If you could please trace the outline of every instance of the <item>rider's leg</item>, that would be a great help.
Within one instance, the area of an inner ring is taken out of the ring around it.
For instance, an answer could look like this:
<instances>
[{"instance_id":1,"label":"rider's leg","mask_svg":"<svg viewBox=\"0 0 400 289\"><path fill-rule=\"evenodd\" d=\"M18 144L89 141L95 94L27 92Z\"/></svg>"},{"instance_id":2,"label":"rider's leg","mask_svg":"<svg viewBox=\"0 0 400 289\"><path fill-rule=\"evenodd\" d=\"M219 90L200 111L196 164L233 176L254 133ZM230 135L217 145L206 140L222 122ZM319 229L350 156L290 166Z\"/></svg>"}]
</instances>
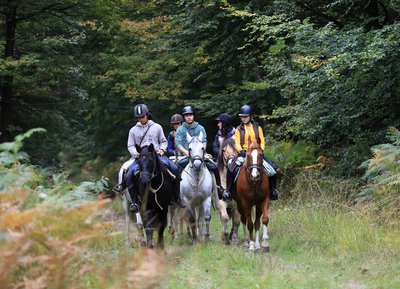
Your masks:
<instances>
[{"instance_id":1,"label":"rider's leg","mask_svg":"<svg viewBox=\"0 0 400 289\"><path fill-rule=\"evenodd\" d=\"M233 181L233 173L228 167L226 174L226 189L222 194L221 198L225 201L229 201L231 198L232 197L231 192Z\"/></svg>"},{"instance_id":2,"label":"rider's leg","mask_svg":"<svg viewBox=\"0 0 400 289\"><path fill-rule=\"evenodd\" d=\"M219 172L218 168L216 164L210 160L206 159L205 162L206 166L214 175L215 176L218 193L218 194L222 194L222 193L224 190L221 185L221 181Z\"/></svg>"},{"instance_id":3,"label":"rider's leg","mask_svg":"<svg viewBox=\"0 0 400 289\"><path fill-rule=\"evenodd\" d=\"M183 158L177 161L178 168L182 171L185 169L189 162L189 158L185 157L186 158Z\"/></svg>"},{"instance_id":4,"label":"rider's leg","mask_svg":"<svg viewBox=\"0 0 400 289\"><path fill-rule=\"evenodd\" d=\"M279 197L279 193L277 189L276 190L277 178L277 174L275 173L274 175L270 176L269 177L269 183L270 199L273 200L277 200ZM275 171L277 171L277 167L266 157L264 156L263 158L268 164L272 166Z\"/></svg>"},{"instance_id":5,"label":"rider's leg","mask_svg":"<svg viewBox=\"0 0 400 289\"><path fill-rule=\"evenodd\" d=\"M127 172L127 176L126 181L128 189L132 202L129 209L132 212L137 213L139 210L138 200L137 193L137 182L136 173L137 175L139 169L138 164L137 162L134 162L129 168Z\"/></svg>"},{"instance_id":6,"label":"rider's leg","mask_svg":"<svg viewBox=\"0 0 400 289\"><path fill-rule=\"evenodd\" d=\"M163 164L166 159L168 163L168 165L167 166L171 172L175 177L173 181L174 188L174 192L173 197L174 201L179 207L184 208L186 207L186 205L180 196L180 185L181 177L179 171L179 167L172 161L167 158L168 157L163 156Z\"/></svg>"}]
</instances>

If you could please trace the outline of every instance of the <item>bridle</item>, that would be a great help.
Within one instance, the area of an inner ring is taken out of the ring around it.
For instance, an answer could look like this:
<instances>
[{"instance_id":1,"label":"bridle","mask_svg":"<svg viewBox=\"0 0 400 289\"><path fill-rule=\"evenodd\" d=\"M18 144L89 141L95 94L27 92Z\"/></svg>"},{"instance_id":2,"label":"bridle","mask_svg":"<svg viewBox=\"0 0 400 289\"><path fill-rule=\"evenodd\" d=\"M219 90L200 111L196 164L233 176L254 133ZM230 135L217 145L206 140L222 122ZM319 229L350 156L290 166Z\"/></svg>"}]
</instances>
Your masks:
<instances>
[{"instance_id":1,"label":"bridle","mask_svg":"<svg viewBox=\"0 0 400 289\"><path fill-rule=\"evenodd\" d=\"M193 165L196 160L200 161L200 167L204 165L204 161L205 151L203 147L202 148L201 150L202 154L200 155L196 155L192 156L192 148L191 150L190 145L195 139L199 142L198 138L194 136L189 144L189 154L190 166L193 167Z\"/></svg>"},{"instance_id":2,"label":"bridle","mask_svg":"<svg viewBox=\"0 0 400 289\"><path fill-rule=\"evenodd\" d=\"M251 172L254 168L255 169L257 170L259 174L258 173L259 179L263 173L263 169L262 165L256 164L252 164L247 166L248 162L248 156L246 156L246 171L251 178L252 182L260 180L258 179L253 180L255 179L252 176ZM252 151L257 150L257 156L258 154L258 148L253 148Z\"/></svg>"}]
</instances>

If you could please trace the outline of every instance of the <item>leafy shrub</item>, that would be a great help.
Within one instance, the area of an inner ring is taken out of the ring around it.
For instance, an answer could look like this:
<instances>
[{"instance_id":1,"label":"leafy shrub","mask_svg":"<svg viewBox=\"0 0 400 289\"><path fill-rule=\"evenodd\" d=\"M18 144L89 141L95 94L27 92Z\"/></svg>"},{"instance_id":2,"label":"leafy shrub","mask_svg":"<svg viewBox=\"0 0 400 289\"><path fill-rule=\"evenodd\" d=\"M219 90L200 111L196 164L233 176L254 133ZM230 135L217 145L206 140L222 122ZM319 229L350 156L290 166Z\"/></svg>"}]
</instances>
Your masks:
<instances>
[{"instance_id":1,"label":"leafy shrub","mask_svg":"<svg viewBox=\"0 0 400 289\"><path fill-rule=\"evenodd\" d=\"M137 282L144 283L137 278L133 279L145 256L139 255L129 261L121 256L122 238L116 238L115 229L107 206L108 200L97 200L97 193L105 189L108 181L104 178L96 182L84 182L77 186L69 182L64 174L55 175L51 178L43 177L41 170L21 161L29 158L20 151L22 140L30 135L31 131L24 135L17 137L15 142L0 144L0 288L113 288L138 287ZM117 247L110 248L110 243Z\"/></svg>"},{"instance_id":2,"label":"leafy shrub","mask_svg":"<svg viewBox=\"0 0 400 289\"><path fill-rule=\"evenodd\" d=\"M359 192L359 201L372 201L377 207L377 209L382 217L392 220L399 220L400 214L400 131L392 126L388 132L388 139L393 143L389 143L377 145L371 148L373 154L373 158L366 161L359 168L366 170L363 178L367 183L365 187Z\"/></svg>"},{"instance_id":3,"label":"leafy shrub","mask_svg":"<svg viewBox=\"0 0 400 289\"><path fill-rule=\"evenodd\" d=\"M284 141L274 142L270 144L269 140L266 150L266 156L274 162L276 162L281 169L285 170L291 168L297 168L313 164L315 163L316 157L317 149L316 145L311 142L300 141L295 143L291 141L282 140Z\"/></svg>"}]
</instances>

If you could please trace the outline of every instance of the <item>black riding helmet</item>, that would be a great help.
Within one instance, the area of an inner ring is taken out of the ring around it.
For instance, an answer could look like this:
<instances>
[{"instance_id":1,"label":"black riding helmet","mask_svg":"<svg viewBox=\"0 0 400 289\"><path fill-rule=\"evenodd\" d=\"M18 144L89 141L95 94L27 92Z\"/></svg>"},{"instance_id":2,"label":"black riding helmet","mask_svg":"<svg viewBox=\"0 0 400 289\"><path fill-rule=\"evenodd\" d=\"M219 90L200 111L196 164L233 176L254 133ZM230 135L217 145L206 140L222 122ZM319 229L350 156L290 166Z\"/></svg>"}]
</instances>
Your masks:
<instances>
[{"instance_id":1,"label":"black riding helmet","mask_svg":"<svg viewBox=\"0 0 400 289\"><path fill-rule=\"evenodd\" d=\"M139 104L134 107L134 115L136 118L145 116L146 115L150 112L149 111L148 107L144 104Z\"/></svg>"},{"instance_id":2,"label":"black riding helmet","mask_svg":"<svg viewBox=\"0 0 400 289\"><path fill-rule=\"evenodd\" d=\"M195 113L193 107L191 106L185 106L182 111L182 115L189 114L193 114Z\"/></svg>"},{"instance_id":3,"label":"black riding helmet","mask_svg":"<svg viewBox=\"0 0 400 289\"><path fill-rule=\"evenodd\" d=\"M241 107L239 113L239 117L244 116L248 116L252 114L252 107L248 105L245 105Z\"/></svg>"},{"instance_id":4,"label":"black riding helmet","mask_svg":"<svg viewBox=\"0 0 400 289\"><path fill-rule=\"evenodd\" d=\"M183 121L183 117L179 114L176 114L172 115L170 123L173 124L182 123Z\"/></svg>"}]
</instances>

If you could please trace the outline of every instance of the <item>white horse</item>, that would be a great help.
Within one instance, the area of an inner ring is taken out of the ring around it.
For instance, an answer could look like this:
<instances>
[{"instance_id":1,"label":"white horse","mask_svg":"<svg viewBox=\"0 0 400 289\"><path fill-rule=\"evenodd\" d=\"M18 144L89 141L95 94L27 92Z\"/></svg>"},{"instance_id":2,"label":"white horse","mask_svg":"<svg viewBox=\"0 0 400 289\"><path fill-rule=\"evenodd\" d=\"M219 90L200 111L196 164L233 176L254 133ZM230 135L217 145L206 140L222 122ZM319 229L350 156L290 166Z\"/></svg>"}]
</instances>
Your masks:
<instances>
[{"instance_id":1,"label":"white horse","mask_svg":"<svg viewBox=\"0 0 400 289\"><path fill-rule=\"evenodd\" d=\"M189 162L188 164L182 173L182 179L180 183L180 188L183 199L186 202L188 215L192 236L191 235L193 243L197 239L196 222L196 213L195 208L198 208L197 228L200 239L209 238L211 214L211 198L212 192L216 192L215 177L210 173L205 164L205 147L202 142L204 134L200 133L199 136L192 137L187 133L187 140L189 144L188 148L189 152ZM203 235L203 225L205 219L206 227L205 235Z\"/></svg>"},{"instance_id":2,"label":"white horse","mask_svg":"<svg viewBox=\"0 0 400 289\"><path fill-rule=\"evenodd\" d=\"M135 160L129 160L122 165L118 174L118 186L121 186L122 191L118 190L117 191L121 198L122 204L125 214L125 243L128 247L131 243L130 234L130 226L131 222L136 223L136 227L138 234L135 238L135 241L140 243L142 246L146 241L145 236L143 230L143 224L142 219L139 213L134 213L129 211L129 207L132 202L130 195L127 188L123 185L123 181L127 172L127 171L130 166Z\"/></svg>"}]
</instances>

